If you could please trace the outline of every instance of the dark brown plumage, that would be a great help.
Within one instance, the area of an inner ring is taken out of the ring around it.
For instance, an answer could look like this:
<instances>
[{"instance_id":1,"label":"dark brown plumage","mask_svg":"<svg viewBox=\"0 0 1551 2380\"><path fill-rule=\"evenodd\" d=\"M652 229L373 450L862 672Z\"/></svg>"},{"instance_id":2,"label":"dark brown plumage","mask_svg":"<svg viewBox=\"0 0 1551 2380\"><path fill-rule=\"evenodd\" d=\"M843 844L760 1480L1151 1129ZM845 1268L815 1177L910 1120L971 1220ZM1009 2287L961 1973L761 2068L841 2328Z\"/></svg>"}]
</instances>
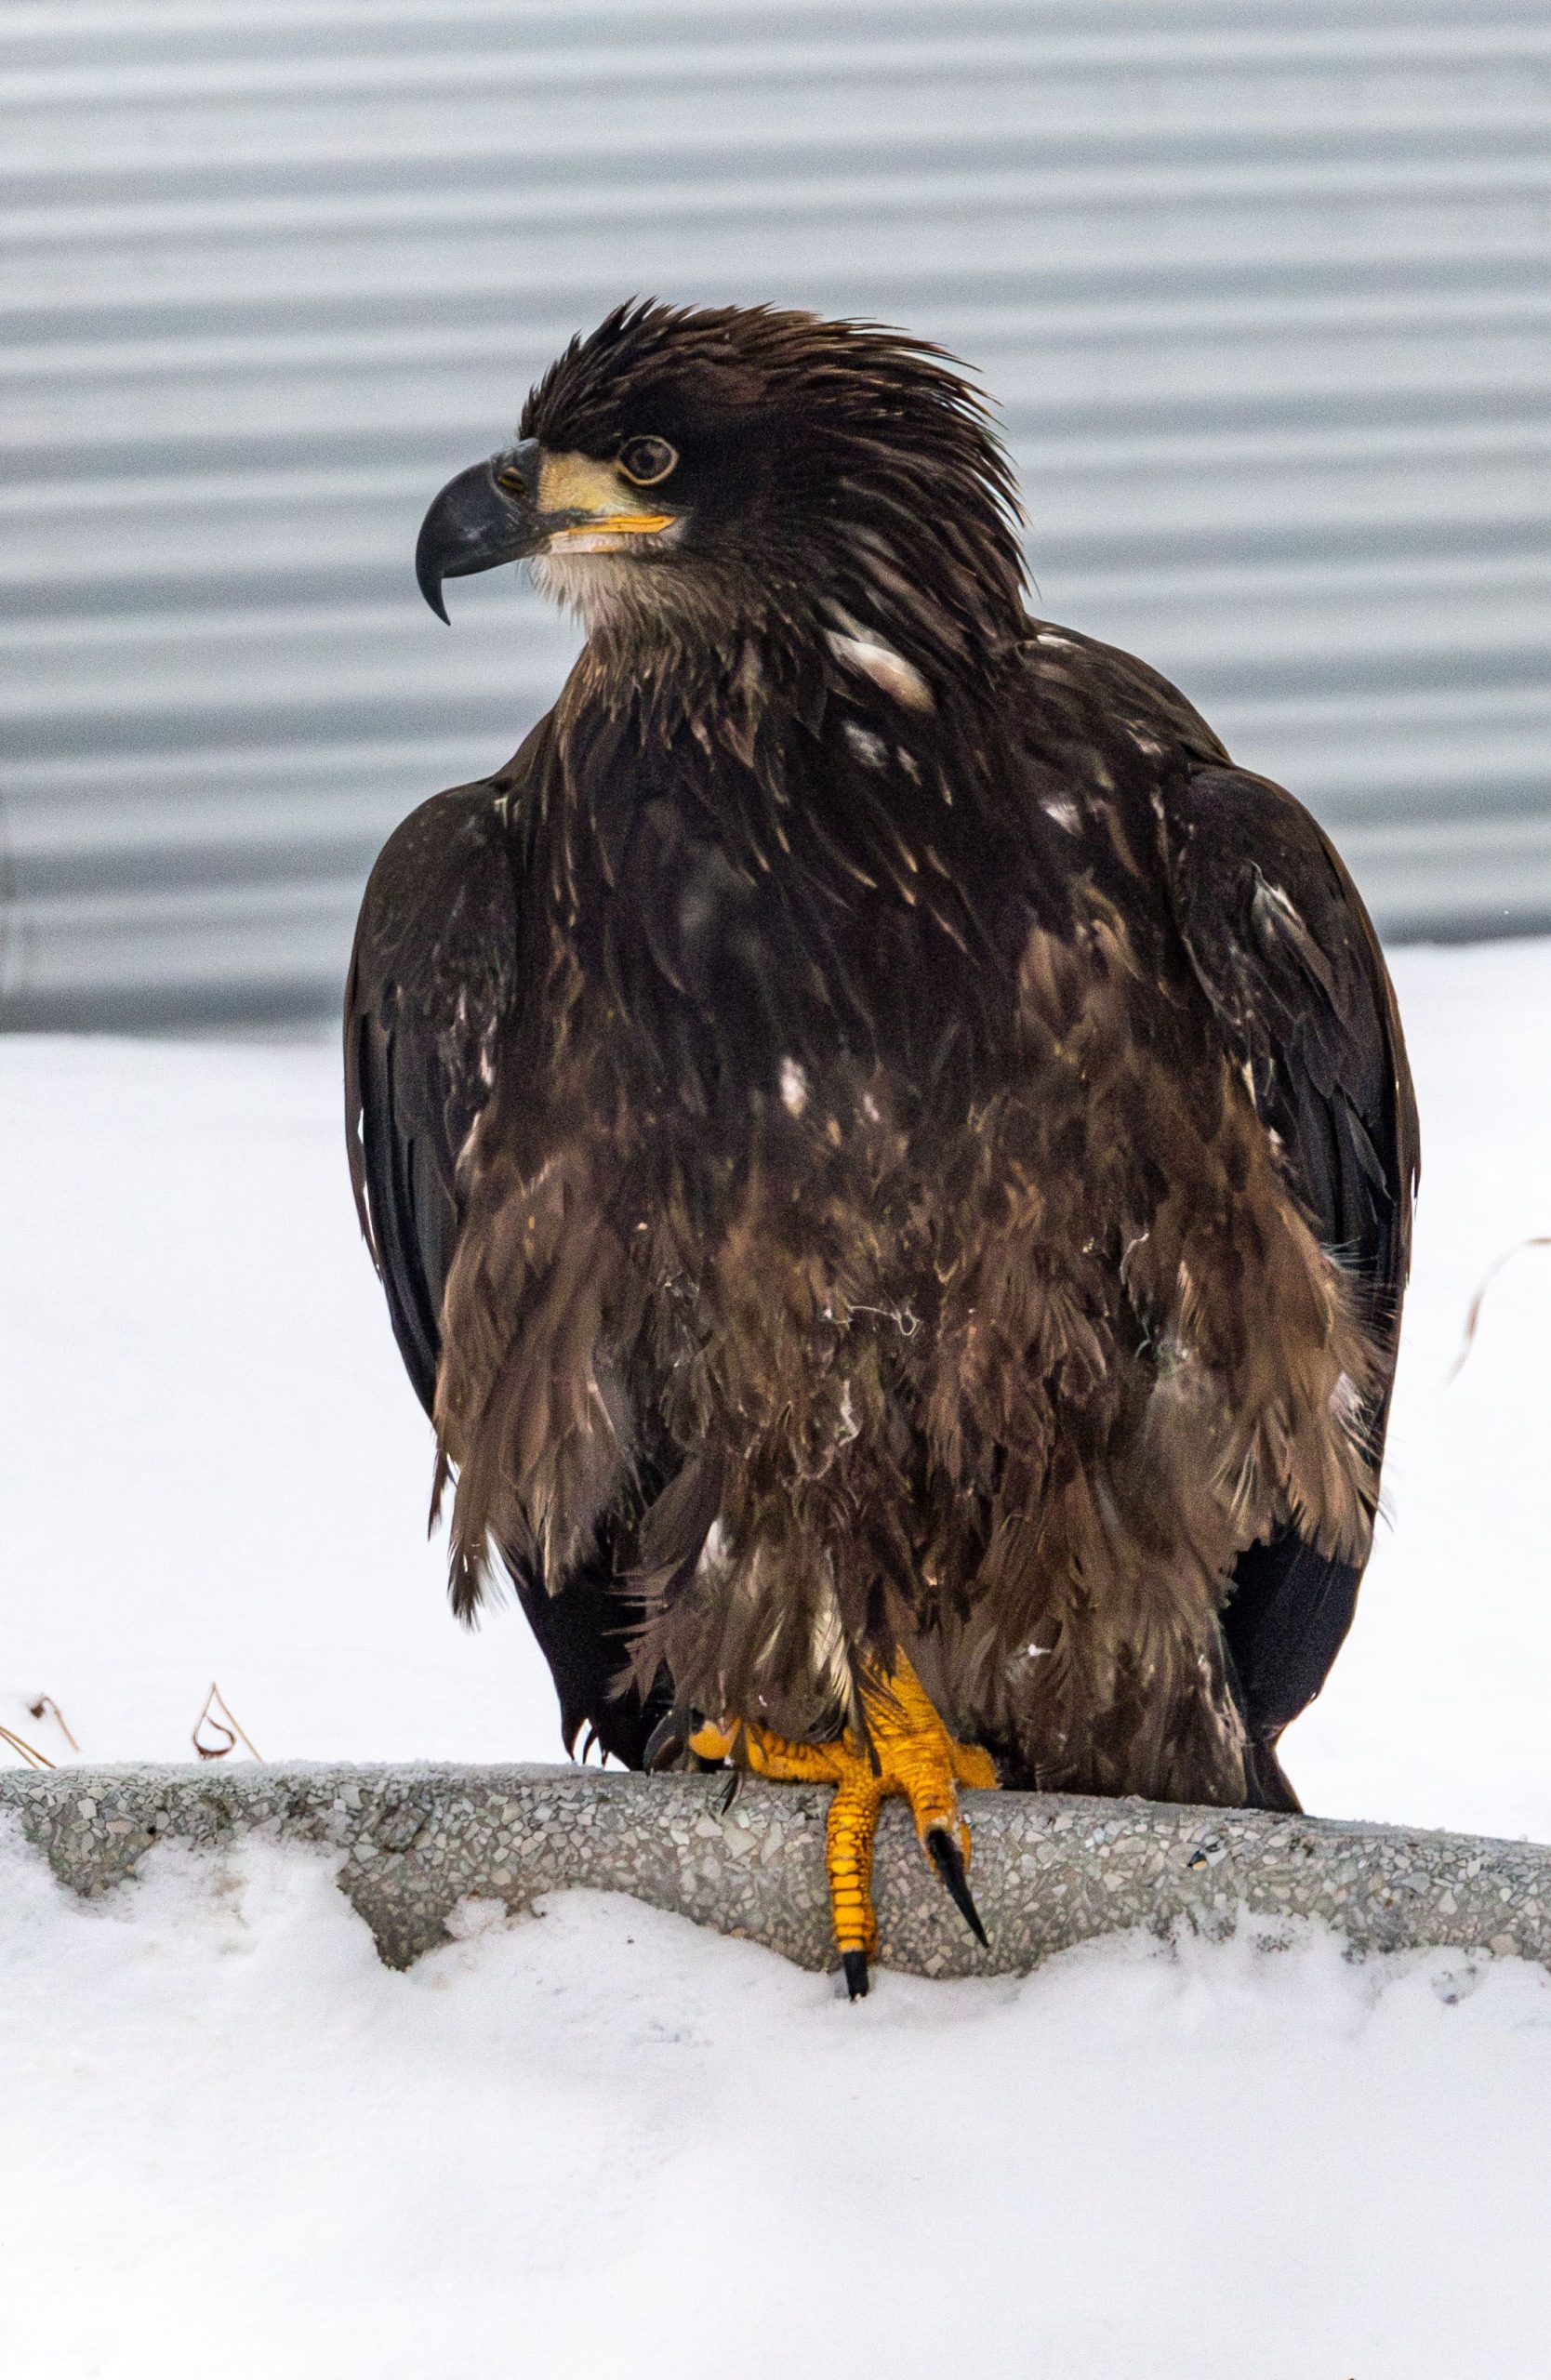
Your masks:
<instances>
[{"instance_id":1,"label":"dark brown plumage","mask_svg":"<svg viewBox=\"0 0 1551 2380\"><path fill-rule=\"evenodd\" d=\"M1291 796L1239 770L1186 699L1137 660L1025 616L1010 478L982 409L944 357L893 332L771 311L631 310L571 348L530 398L518 445L452 483L421 535L421 585L520 555L589 621L590 641L555 707L496 776L428 802L390 840L365 894L347 1001L351 1173L405 1363L436 1427L452 1494L454 1604L474 1612L495 1552L554 1668L567 1743L584 1725L631 1764L666 1713L736 1714L815 1740L856 1718L859 1663L907 1653L953 1730L993 1752L1004 1781L1215 1802L1289 1802L1276 1739L1321 1684L1349 1622L1372 1528L1409 1240L1417 1130L1398 1014L1372 930L1340 860Z\"/></svg>"}]
</instances>

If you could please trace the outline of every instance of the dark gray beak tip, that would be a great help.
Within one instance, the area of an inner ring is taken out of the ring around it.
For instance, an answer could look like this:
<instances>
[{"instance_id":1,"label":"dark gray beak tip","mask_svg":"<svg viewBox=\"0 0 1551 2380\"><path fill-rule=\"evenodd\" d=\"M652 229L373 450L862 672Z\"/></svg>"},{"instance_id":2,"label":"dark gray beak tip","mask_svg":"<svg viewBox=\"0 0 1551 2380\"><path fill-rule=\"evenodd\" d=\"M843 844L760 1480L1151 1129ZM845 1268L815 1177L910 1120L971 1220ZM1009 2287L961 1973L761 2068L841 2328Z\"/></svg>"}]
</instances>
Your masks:
<instances>
[{"instance_id":1,"label":"dark gray beak tip","mask_svg":"<svg viewBox=\"0 0 1551 2380\"><path fill-rule=\"evenodd\" d=\"M416 580L428 605L444 624L451 625L442 590L445 579L484 571L534 551L537 537L530 491L537 484L537 462L536 442L529 441L459 473L440 491L423 520L416 549Z\"/></svg>"},{"instance_id":2,"label":"dark gray beak tip","mask_svg":"<svg viewBox=\"0 0 1551 2380\"><path fill-rule=\"evenodd\" d=\"M450 627L450 617L443 595L440 576L432 567L429 567L418 558L416 574L418 585L426 602L442 622Z\"/></svg>"},{"instance_id":3,"label":"dark gray beak tip","mask_svg":"<svg viewBox=\"0 0 1551 2380\"><path fill-rule=\"evenodd\" d=\"M449 562L455 557L457 543L455 525L449 521L444 491L429 509L418 534L415 560L415 571L418 587L428 606L446 626L451 624L443 591Z\"/></svg>"}]
</instances>

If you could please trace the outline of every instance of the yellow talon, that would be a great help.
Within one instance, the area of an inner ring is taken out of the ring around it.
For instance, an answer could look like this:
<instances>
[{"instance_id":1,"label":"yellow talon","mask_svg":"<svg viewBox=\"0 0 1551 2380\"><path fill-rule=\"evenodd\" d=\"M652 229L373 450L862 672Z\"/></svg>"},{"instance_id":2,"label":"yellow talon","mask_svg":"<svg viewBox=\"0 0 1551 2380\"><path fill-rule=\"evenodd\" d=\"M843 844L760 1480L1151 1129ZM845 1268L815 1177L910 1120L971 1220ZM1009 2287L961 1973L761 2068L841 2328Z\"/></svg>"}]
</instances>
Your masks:
<instances>
[{"instance_id":1,"label":"yellow talon","mask_svg":"<svg viewBox=\"0 0 1551 2380\"><path fill-rule=\"evenodd\" d=\"M868 1958L877 1953L878 1935L870 1885L875 1830L882 1803L895 1794L908 1800L921 1842L978 1938L986 1939L965 1880L971 1847L969 1829L959 1812L956 1788L990 1789L998 1783L994 1764L985 1750L951 1739L907 1657L901 1654L892 1673L862 1677L861 1694L871 1750L850 1729L839 1740L818 1744L790 1742L752 1723L704 1724L689 1739L689 1749L702 1758L725 1759L739 1746L749 1770L772 1779L832 1783L836 1789L828 1818L826 1862L835 1937L852 1998L867 1993Z\"/></svg>"}]
</instances>

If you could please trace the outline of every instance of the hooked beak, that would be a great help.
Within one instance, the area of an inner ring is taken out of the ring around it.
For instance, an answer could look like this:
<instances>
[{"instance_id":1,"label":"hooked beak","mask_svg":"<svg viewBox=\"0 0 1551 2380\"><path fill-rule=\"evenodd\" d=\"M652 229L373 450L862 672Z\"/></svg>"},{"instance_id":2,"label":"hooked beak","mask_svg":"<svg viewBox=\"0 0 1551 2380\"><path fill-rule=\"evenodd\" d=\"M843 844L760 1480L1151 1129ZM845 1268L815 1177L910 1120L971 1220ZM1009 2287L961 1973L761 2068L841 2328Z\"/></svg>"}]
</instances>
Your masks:
<instances>
[{"instance_id":1,"label":"hooked beak","mask_svg":"<svg viewBox=\"0 0 1551 2380\"><path fill-rule=\"evenodd\" d=\"M416 576L421 592L433 613L451 625L442 594L444 579L473 574L537 553L555 529L567 525L576 517L568 512L544 517L538 508L540 453L537 439L529 439L457 474L440 491L424 518L416 548Z\"/></svg>"},{"instance_id":2,"label":"hooked beak","mask_svg":"<svg viewBox=\"0 0 1551 2380\"><path fill-rule=\"evenodd\" d=\"M671 512L643 510L621 487L611 466L581 456L544 456L537 439L527 439L454 477L435 498L421 526L416 552L417 581L430 607L446 623L448 616L441 592L444 580L556 549L596 552L644 546L675 524Z\"/></svg>"}]
</instances>

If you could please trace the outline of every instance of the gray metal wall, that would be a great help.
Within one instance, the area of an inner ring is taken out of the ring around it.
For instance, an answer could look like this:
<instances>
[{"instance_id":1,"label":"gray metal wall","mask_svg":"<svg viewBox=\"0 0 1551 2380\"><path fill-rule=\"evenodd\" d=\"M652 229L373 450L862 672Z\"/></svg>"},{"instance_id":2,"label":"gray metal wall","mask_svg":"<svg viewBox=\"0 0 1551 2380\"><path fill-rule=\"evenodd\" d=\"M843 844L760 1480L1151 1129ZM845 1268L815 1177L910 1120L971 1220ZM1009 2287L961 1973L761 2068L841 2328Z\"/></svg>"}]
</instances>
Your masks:
<instances>
[{"instance_id":1,"label":"gray metal wall","mask_svg":"<svg viewBox=\"0 0 1551 2380\"><path fill-rule=\"evenodd\" d=\"M10 890L0 977L12 1023L277 1017L327 1008L336 998L362 876L388 827L426 791L497 763L560 682L572 637L506 574L458 588L451 635L419 603L409 565L418 519L441 480L509 433L527 382L562 340L622 296L768 298L899 320L973 359L1001 403L1026 489L1041 610L1138 649L1185 684L1246 761L1291 783L1332 826L1389 932L1476 932L1551 923L1551 475L1548 467L1551 5L1487 7L1478 0L1071 0L1021 7L979 0L475 6L475 0L7 0L0 165L4 336L0 362L0 827Z\"/></svg>"}]
</instances>

